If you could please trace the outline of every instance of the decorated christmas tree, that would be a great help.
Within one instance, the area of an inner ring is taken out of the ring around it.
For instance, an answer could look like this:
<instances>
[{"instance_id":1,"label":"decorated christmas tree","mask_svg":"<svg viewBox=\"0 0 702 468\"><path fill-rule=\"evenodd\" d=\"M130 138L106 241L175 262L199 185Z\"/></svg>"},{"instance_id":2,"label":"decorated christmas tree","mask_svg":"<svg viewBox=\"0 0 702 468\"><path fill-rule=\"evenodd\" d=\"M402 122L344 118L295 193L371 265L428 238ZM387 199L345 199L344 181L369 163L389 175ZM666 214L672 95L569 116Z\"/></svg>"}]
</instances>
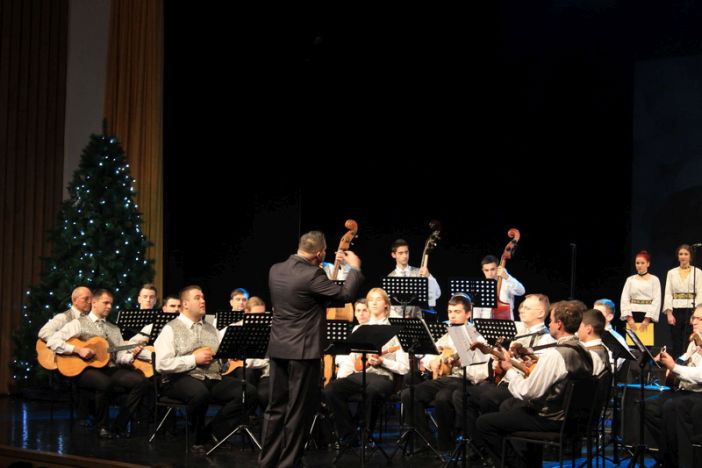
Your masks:
<instances>
[{"instance_id":1,"label":"decorated christmas tree","mask_svg":"<svg viewBox=\"0 0 702 468\"><path fill-rule=\"evenodd\" d=\"M15 353L11 366L15 383L22 383L44 375L36 360L35 346L38 330L54 315L71 307L71 291L80 284L92 288L106 288L114 293L114 302L110 320L116 320L116 310L137 307L136 298L142 284L153 280L154 272L152 261L146 259L146 248L151 245L141 230L142 218L134 201L135 190L124 153L115 137L103 135L92 135L89 144L83 151L80 164L69 186L70 198L62 203L56 225L50 233L51 255L43 259L40 283L27 289L22 314L21 325L14 335Z\"/></svg>"}]
</instances>

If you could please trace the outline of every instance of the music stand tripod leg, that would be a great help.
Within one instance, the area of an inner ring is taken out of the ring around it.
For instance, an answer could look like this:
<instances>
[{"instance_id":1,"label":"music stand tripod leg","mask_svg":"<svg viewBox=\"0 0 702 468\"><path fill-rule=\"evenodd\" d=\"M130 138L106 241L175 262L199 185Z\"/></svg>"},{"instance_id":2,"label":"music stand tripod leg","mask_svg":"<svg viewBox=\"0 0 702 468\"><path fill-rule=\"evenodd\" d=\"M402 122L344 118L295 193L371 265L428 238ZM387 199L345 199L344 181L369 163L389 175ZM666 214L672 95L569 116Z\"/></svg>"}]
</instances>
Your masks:
<instances>
[{"instance_id":1,"label":"music stand tripod leg","mask_svg":"<svg viewBox=\"0 0 702 468\"><path fill-rule=\"evenodd\" d=\"M208 456L215 451L215 450L232 436L243 431L250 440L258 449L259 451L263 448L260 443L250 429L248 425L244 423L239 425L223 438L216 443L205 455ZM246 390L247 386L246 377L246 358L243 358L241 386L241 396L243 417L246 418L248 417L246 406Z\"/></svg>"},{"instance_id":2,"label":"music stand tripod leg","mask_svg":"<svg viewBox=\"0 0 702 468\"><path fill-rule=\"evenodd\" d=\"M461 435L457 445L451 453L445 467L457 466L459 460L463 461L462 465L466 468L468 455L468 447L479 456L484 466L487 462L483 455L473 443L471 438L467 434L467 367L464 365L463 370L462 395L462 405L461 418L463 429L463 434Z\"/></svg>"},{"instance_id":3,"label":"music stand tripod leg","mask_svg":"<svg viewBox=\"0 0 702 468\"><path fill-rule=\"evenodd\" d=\"M416 361L416 355L411 347L408 351L411 360L410 371L410 383L409 387L410 397L410 406L408 410L410 422L408 429L402 434L396 443L396 449L390 457L391 460L401 449L404 456L414 455L414 437L419 437L425 444L439 459L443 461L443 457L421 433L416 429L414 421L415 387L414 377L415 375L414 370L417 366Z\"/></svg>"},{"instance_id":4,"label":"music stand tripod leg","mask_svg":"<svg viewBox=\"0 0 702 468\"><path fill-rule=\"evenodd\" d=\"M639 441L631 457L628 467L632 468L636 466L638 461L638 466L645 468L645 454L647 450L647 446L645 444L645 435L644 431L645 417L645 394L644 369L647 363L646 355L642 355L639 365L640 369L639 381L640 390L639 413Z\"/></svg>"}]
</instances>

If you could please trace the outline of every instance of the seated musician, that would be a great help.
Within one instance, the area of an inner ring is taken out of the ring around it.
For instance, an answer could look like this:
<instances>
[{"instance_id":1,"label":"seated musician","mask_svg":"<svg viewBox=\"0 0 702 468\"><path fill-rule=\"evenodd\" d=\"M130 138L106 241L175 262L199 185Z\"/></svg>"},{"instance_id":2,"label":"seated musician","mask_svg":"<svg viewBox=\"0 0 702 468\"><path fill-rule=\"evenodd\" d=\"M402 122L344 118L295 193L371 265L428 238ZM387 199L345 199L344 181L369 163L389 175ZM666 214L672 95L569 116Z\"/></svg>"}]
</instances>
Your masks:
<instances>
[{"instance_id":1,"label":"seated musician","mask_svg":"<svg viewBox=\"0 0 702 468\"><path fill-rule=\"evenodd\" d=\"M612 335L624 348L629 348L625 338L612 327L612 322L615 318L616 312L616 307L613 301L607 298L603 298L595 301L593 308L601 312L606 320L605 331ZM618 358L616 364L616 370L620 370L626 361L624 358ZM610 363L614 361L613 356L610 349L609 355Z\"/></svg>"},{"instance_id":2,"label":"seated musician","mask_svg":"<svg viewBox=\"0 0 702 468\"><path fill-rule=\"evenodd\" d=\"M337 367L336 378L342 378L347 377L353 373L354 373L354 360L348 355L337 355L335 358L335 363ZM360 326L369 323L371 317L367 305L365 298L360 298L354 304L354 314L358 323L358 324L354 326L352 332L356 330Z\"/></svg>"},{"instance_id":3,"label":"seated musician","mask_svg":"<svg viewBox=\"0 0 702 468\"><path fill-rule=\"evenodd\" d=\"M512 342L513 347L519 345L528 348L537 348L555 343L555 339L549 334L549 330L544 323L546 317L549 312L550 306L548 297L542 294L528 294L517 310L521 321L516 323L517 329L517 335ZM504 375L497 384L490 382L484 382L480 385L468 388L468 394L465 420L467 424L466 433L473 438L477 437L474 433L475 421L479 415L497 411L501 403L512 396L508 389L509 377ZM453 401L457 414L462 414L463 396L461 391L454 391ZM498 362L494 360L493 365L497 375L502 375ZM544 352L546 348L534 350L536 356ZM459 425L463 425L463 419L459 417Z\"/></svg>"},{"instance_id":4,"label":"seated musician","mask_svg":"<svg viewBox=\"0 0 702 468\"><path fill-rule=\"evenodd\" d=\"M367 361L369 365L366 370L366 409L365 419L369 435L373 432L378 408L383 401L389 397L395 387L393 379L395 375L405 375L409 369L408 355L399 346L399 340L394 337L383 346L383 350L388 350L392 347L398 346L397 350L380 355L369 355ZM362 391L362 372L354 365L354 372L345 378L340 378L327 385L324 389L324 396L333 417L340 440L342 445L350 443L354 440L357 427L353 424L347 402L352 395L360 395ZM390 299L382 288L374 288L369 291L366 298L371 317L368 325L389 325ZM350 353L350 358L355 362L361 358L360 354Z\"/></svg>"},{"instance_id":5,"label":"seated musician","mask_svg":"<svg viewBox=\"0 0 702 468\"><path fill-rule=\"evenodd\" d=\"M71 321L89 313L91 308L92 300L92 293L90 289L84 286L79 286L72 291L71 298L71 308L63 312L57 314L46 323L38 332L38 337L46 342L53 334L59 330L66 324Z\"/></svg>"},{"instance_id":6,"label":"seated musician","mask_svg":"<svg viewBox=\"0 0 702 468\"><path fill-rule=\"evenodd\" d=\"M258 396L257 401L264 411L267 404L270 390L268 386L270 370L269 359L265 358L248 358L246 364L247 400L249 392L255 392ZM246 302L244 310L245 314L266 313L266 304L259 296L251 296ZM232 378L240 380L243 378L243 366L237 368L230 374L223 376L225 378ZM230 325L234 326L242 326L245 321L241 320ZM232 359L227 365L232 365ZM242 361L236 361L240 364Z\"/></svg>"},{"instance_id":7,"label":"seated musician","mask_svg":"<svg viewBox=\"0 0 702 468\"><path fill-rule=\"evenodd\" d=\"M655 398L647 398L645 421L647 428L658 444L659 450L657 456L659 463L666 467L686 467L699 466L700 460L693 461L693 451L690 440L692 436L702 434L702 421L694 416L702 414L702 342L702 305L696 307L691 317L693 332L689 345L682 357L684 364L678 364L670 354L664 351L656 358L676 377L677 387L671 391L663 392Z\"/></svg>"},{"instance_id":8,"label":"seated musician","mask_svg":"<svg viewBox=\"0 0 702 468\"><path fill-rule=\"evenodd\" d=\"M591 309L583 312L582 320L577 335L580 342L590 353L593 361L593 376L599 376L606 372L611 372L611 366L610 362L609 351L602 343L602 336L606 322L605 318L599 310Z\"/></svg>"},{"instance_id":9,"label":"seated musician","mask_svg":"<svg viewBox=\"0 0 702 468\"><path fill-rule=\"evenodd\" d=\"M454 354L456 349L450 336L448 332L436 342L437 349L445 351L442 356L428 355L423 358L425 367L431 370L436 379L424 381L415 386L414 414L409 416L415 427L428 442L432 442L432 436L428 428L427 418L425 414L425 408L434 402L438 427L438 450L445 451L452 449L455 435L454 430L456 414L452 400L452 396L455 391L462 394L463 388L462 380L463 372L460 360ZM472 328L473 326L467 323L471 316L472 301L466 294L459 293L450 298L448 302L448 317L451 325L465 325ZM466 363L466 376L471 384L476 384L488 378L488 358L476 350L475 355L476 361L472 363ZM406 388L402 392L401 398L405 411L409 410L411 394L410 389ZM445 375L439 376L441 367L449 372ZM478 335L481 342L486 341Z\"/></svg>"},{"instance_id":10,"label":"seated musician","mask_svg":"<svg viewBox=\"0 0 702 468\"><path fill-rule=\"evenodd\" d=\"M87 367L78 377L78 387L96 389L96 426L99 438L111 438L125 435L130 416L135 412L146 393L150 390L149 382L142 373L131 368L116 366L118 365L130 367L135 358L142 350L141 345L129 350L124 350L112 355L108 366L101 368ZM50 348L60 355L75 354L84 359L89 359L96 353L88 347L67 343L72 337L84 341L96 336L105 338L110 347L126 345L118 326L106 321L114 302L112 293L104 289L98 289L93 293L91 313L69 322L49 338L48 344ZM109 427L109 397L116 387L129 389L129 394L124 406L120 407L119 413L112 427Z\"/></svg>"},{"instance_id":11,"label":"seated musician","mask_svg":"<svg viewBox=\"0 0 702 468\"><path fill-rule=\"evenodd\" d=\"M234 379L222 379L220 372L220 361L213 358L226 328L218 332L215 327L204 321L205 311L205 298L200 286L187 286L181 292L182 312L178 317L165 325L155 342L156 358L156 369L163 374L163 394L183 401L191 406L191 419L195 434L195 444L192 449L198 453L206 450L205 444L221 439L234 429L243 419L245 411L242 404L241 391L241 382ZM223 405L214 419L205 425L205 416L210 401ZM247 405L254 405L256 399L247 397Z\"/></svg>"},{"instance_id":12,"label":"seated musician","mask_svg":"<svg viewBox=\"0 0 702 468\"><path fill-rule=\"evenodd\" d=\"M506 372L505 376L509 381L508 388L512 396L527 403L506 411L493 412L481 415L476 422L476 433L480 433L483 441L496 459L500 459L503 437L517 431L549 432L558 431L565 415L563 404L563 393L568 379L583 379L592 376L592 358L590 353L582 346L574 335L578 331L585 306L581 301L559 301L551 307L549 330L552 337L557 340L557 346L547 348L540 356L537 364L528 378L514 370L510 360L500 361L500 365ZM527 455L520 449L509 446L507 452L506 466L524 466L528 463L537 466L541 466L541 453ZM540 446L528 445L529 450L540 450Z\"/></svg>"}]
</instances>

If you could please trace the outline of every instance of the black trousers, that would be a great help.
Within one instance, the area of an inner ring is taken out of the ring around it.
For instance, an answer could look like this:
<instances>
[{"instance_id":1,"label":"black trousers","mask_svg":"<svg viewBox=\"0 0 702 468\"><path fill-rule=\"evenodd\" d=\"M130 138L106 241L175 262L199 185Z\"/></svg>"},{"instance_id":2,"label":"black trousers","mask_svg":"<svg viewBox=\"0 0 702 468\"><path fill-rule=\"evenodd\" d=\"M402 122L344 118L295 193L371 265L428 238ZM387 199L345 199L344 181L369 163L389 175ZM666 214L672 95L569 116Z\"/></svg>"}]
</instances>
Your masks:
<instances>
[{"instance_id":1,"label":"black trousers","mask_svg":"<svg viewBox=\"0 0 702 468\"><path fill-rule=\"evenodd\" d=\"M194 430L194 439L196 444L201 444L207 442L210 434L220 439L224 437L243 421L246 414L246 409L242 404L242 392L241 381L226 377L219 380L208 379L200 380L187 375L180 374L164 385L163 391L164 395L184 401L193 408L189 414ZM217 403L223 406L206 428L204 423L207 410L210 403ZM256 403L256 393L254 388L247 385L246 393L247 407L253 407Z\"/></svg>"},{"instance_id":2,"label":"black trousers","mask_svg":"<svg viewBox=\"0 0 702 468\"><path fill-rule=\"evenodd\" d=\"M116 367L110 367L99 369L89 367L82 372L78 378L78 387L94 389L96 393L95 402L95 426L98 430L109 426L109 405L111 394L120 392L128 391L126 403L120 407L113 429L121 432L125 431L131 415L136 411L145 394L150 390L151 383L144 375L136 370Z\"/></svg>"},{"instance_id":3,"label":"black trousers","mask_svg":"<svg viewBox=\"0 0 702 468\"><path fill-rule=\"evenodd\" d=\"M338 434L341 438L347 438L357 431L352 419L348 405L349 398L354 395L362 395L362 373L358 372L344 378L335 380L324 388L324 397L333 416ZM389 397L394 388L393 380L387 377L372 373L366 373L366 395L365 420L369 435L374 430L378 409L381 403Z\"/></svg>"},{"instance_id":4,"label":"black trousers","mask_svg":"<svg viewBox=\"0 0 702 468\"><path fill-rule=\"evenodd\" d=\"M481 433L486 446L494 455L496 460L500 460L503 438L513 432L522 431L545 432L558 431L562 421L555 421L540 416L530 407L521 407L507 411L494 412L480 416L476 422L476 430ZM511 445L507 446L505 464L511 467L520 467L525 466L542 467L542 452L540 446L529 444L525 453L522 449Z\"/></svg>"},{"instance_id":5,"label":"black trousers","mask_svg":"<svg viewBox=\"0 0 702 468\"><path fill-rule=\"evenodd\" d=\"M268 404L270 397L270 376L266 376L260 378L258 382L257 389L258 401L260 406L265 410Z\"/></svg>"},{"instance_id":6,"label":"black trousers","mask_svg":"<svg viewBox=\"0 0 702 468\"><path fill-rule=\"evenodd\" d=\"M259 459L259 467L282 468L300 466L305 442L315 413L319 404L320 397L318 389L321 376L319 359L303 360L294 360L270 358L270 398L264 417L262 436L262 449Z\"/></svg>"},{"instance_id":7,"label":"black trousers","mask_svg":"<svg viewBox=\"0 0 702 468\"><path fill-rule=\"evenodd\" d=\"M466 426L463 431L476 445L482 445L482 441L481 434L475 430L476 420L482 414L486 414L498 411L501 403L512 396L508 389L507 384L496 385L491 382L484 382L474 386L469 386L467 390L465 422ZM458 390L453 393L453 402L458 419L459 427L463 427L463 400L462 391Z\"/></svg>"},{"instance_id":8,"label":"black trousers","mask_svg":"<svg viewBox=\"0 0 702 468\"><path fill-rule=\"evenodd\" d=\"M659 448L659 461L667 467L693 467L693 455L690 438L694 435L702 433L702 421L694 416L702 416L702 394L693 392L679 390L674 392L664 392L653 398L646 400L645 424L651 434L658 444Z\"/></svg>"},{"instance_id":9,"label":"black trousers","mask_svg":"<svg viewBox=\"0 0 702 468\"><path fill-rule=\"evenodd\" d=\"M673 308L673 314L676 320L676 325L670 326L672 343L672 355L675 360L682 355L685 351L687 349L689 336L692 332L690 318L693 312L693 308Z\"/></svg>"},{"instance_id":10,"label":"black trousers","mask_svg":"<svg viewBox=\"0 0 702 468\"><path fill-rule=\"evenodd\" d=\"M409 413L411 393L409 388L403 390L401 396L404 410L409 416L410 422L428 441L432 440L428 425L427 417L424 409L434 403L438 430L438 450L449 450L453 445L455 436L456 412L453 400L454 391L462 396L462 379L454 377L443 377L439 379L423 381L415 386L413 413Z\"/></svg>"}]
</instances>

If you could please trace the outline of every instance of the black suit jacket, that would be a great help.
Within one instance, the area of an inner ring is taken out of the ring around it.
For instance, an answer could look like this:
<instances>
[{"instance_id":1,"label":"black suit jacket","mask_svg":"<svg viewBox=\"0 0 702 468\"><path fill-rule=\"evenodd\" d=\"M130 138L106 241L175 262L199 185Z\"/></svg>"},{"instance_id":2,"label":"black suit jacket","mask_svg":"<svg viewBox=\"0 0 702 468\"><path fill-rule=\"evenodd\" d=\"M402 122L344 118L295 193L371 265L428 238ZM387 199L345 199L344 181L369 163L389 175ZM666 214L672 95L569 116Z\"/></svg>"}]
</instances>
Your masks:
<instances>
[{"instance_id":1,"label":"black suit jacket","mask_svg":"<svg viewBox=\"0 0 702 468\"><path fill-rule=\"evenodd\" d=\"M345 302L351 302L355 299L363 279L361 272L355 269L351 269L342 287L327 278L326 274L321 268L310 263L298 255L292 255L285 261L272 266L269 275L269 285L273 309L271 334L267 354L272 358L297 359L320 359L326 343L326 306L332 299Z\"/></svg>"}]
</instances>

